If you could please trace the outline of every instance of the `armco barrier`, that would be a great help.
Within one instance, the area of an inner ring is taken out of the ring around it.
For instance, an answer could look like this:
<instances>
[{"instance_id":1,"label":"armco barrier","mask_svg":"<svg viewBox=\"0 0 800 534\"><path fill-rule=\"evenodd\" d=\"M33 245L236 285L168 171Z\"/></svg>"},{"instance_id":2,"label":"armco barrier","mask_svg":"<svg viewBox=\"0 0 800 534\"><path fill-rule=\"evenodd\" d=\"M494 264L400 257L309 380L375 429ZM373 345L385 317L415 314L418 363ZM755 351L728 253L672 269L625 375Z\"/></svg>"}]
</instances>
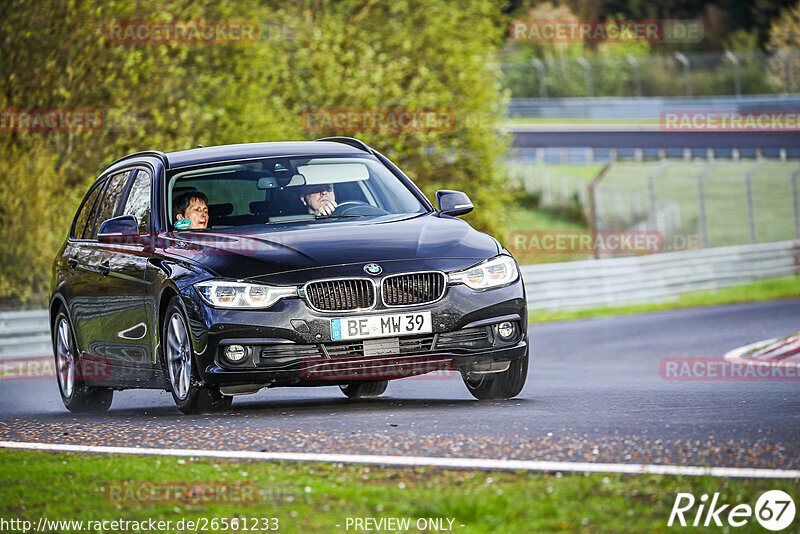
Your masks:
<instances>
[{"instance_id":1,"label":"armco barrier","mask_svg":"<svg viewBox=\"0 0 800 534\"><path fill-rule=\"evenodd\" d=\"M663 253L651 255L522 266L521 271L526 288L529 310L550 310L573 309L675 300L681 293L699 290L710 290L767 277L800 274L800 242L786 241L780 242ZM0 359L52 355L52 349L46 310L0 313Z\"/></svg>"},{"instance_id":2,"label":"armco barrier","mask_svg":"<svg viewBox=\"0 0 800 534\"><path fill-rule=\"evenodd\" d=\"M52 355L52 345L50 337L48 311L44 310L5 312L0 313L0 359Z\"/></svg>"},{"instance_id":3,"label":"armco barrier","mask_svg":"<svg viewBox=\"0 0 800 534\"><path fill-rule=\"evenodd\" d=\"M571 117L596 119L619 118L643 118L658 119L661 113L667 110L708 110L712 109L723 110L797 110L800 105L800 96L760 95L744 95L739 97L731 96L699 97L690 98L682 97L604 97L586 98L582 97L568 98L512 98L508 107L508 117L545 117L558 118Z\"/></svg>"},{"instance_id":4,"label":"armco barrier","mask_svg":"<svg viewBox=\"0 0 800 534\"><path fill-rule=\"evenodd\" d=\"M661 253L652 255L523 266L521 272L525 283L529 310L561 310L675 300L682 293L700 290L712 290L727 286L748 282L761 278L800 273L800 242L786 241L771 243L713 248L697 250Z\"/></svg>"}]
</instances>

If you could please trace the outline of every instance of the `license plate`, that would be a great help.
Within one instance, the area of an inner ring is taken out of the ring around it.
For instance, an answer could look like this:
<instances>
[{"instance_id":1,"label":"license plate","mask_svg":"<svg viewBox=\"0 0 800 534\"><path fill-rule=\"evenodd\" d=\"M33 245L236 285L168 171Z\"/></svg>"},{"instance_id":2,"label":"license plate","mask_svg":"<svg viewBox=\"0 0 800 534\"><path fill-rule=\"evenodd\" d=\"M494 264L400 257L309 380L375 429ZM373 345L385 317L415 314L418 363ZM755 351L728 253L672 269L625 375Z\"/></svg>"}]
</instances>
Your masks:
<instances>
[{"instance_id":1,"label":"license plate","mask_svg":"<svg viewBox=\"0 0 800 534\"><path fill-rule=\"evenodd\" d=\"M427 333L432 332L431 311L421 311L423 312L337 318L332 319L330 324L332 340L344 340L374 338Z\"/></svg>"}]
</instances>

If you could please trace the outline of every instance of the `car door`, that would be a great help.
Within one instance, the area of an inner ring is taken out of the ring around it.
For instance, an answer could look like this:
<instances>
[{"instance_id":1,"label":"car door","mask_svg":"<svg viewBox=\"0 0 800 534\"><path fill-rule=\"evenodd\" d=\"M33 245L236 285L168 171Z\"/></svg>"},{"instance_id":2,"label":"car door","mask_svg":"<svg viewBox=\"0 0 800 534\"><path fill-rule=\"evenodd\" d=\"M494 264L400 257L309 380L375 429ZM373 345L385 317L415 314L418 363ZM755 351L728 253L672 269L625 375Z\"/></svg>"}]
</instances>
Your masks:
<instances>
[{"instance_id":1,"label":"car door","mask_svg":"<svg viewBox=\"0 0 800 534\"><path fill-rule=\"evenodd\" d=\"M145 273L147 261L143 254L144 247L138 240L104 243L98 241L97 236L104 221L123 214L126 194L131 188L139 173L139 169L132 169L111 175L102 196L87 247L91 250L87 260L92 270L96 272L96 286L93 300L97 307L92 330L94 335L90 352L111 361L115 378L136 386L143 377L143 370L150 367L149 335L144 303L146 290Z\"/></svg>"},{"instance_id":2,"label":"car door","mask_svg":"<svg viewBox=\"0 0 800 534\"><path fill-rule=\"evenodd\" d=\"M147 342L146 352L149 358L150 374L146 375L151 384L162 386L164 381L163 368L157 357L157 345L159 334L158 300L160 296L156 289L159 285L161 271L152 264L154 251L156 247L155 229L151 220L154 192L153 187L154 177L151 170L139 169L135 177L131 178L131 187L126 193L124 205L119 215L134 215L139 223L139 235L138 242L142 245L136 249L137 260L142 264L136 268L145 268L144 279L146 289L143 306L147 329L143 341Z\"/></svg>"},{"instance_id":3,"label":"car door","mask_svg":"<svg viewBox=\"0 0 800 534\"><path fill-rule=\"evenodd\" d=\"M99 201L106 184L106 179L101 179L96 182L87 194L75 218L63 257L68 265L66 280L64 286L64 294L67 302L68 312L73 324L78 354L88 354L90 341L97 335L92 330L95 324L92 320L93 316L96 312L96 308L93 303L94 288L97 281L94 270L90 266L90 259L93 249L90 242L83 237L90 234Z\"/></svg>"}]
</instances>

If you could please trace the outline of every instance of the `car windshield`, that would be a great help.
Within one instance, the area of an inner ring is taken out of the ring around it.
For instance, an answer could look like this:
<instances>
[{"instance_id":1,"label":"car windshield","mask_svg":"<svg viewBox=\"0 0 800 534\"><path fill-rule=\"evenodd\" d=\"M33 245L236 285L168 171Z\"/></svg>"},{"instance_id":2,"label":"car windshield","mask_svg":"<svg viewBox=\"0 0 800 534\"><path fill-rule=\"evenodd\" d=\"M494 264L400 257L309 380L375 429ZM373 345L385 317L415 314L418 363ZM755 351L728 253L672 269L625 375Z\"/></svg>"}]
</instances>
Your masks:
<instances>
[{"instance_id":1,"label":"car windshield","mask_svg":"<svg viewBox=\"0 0 800 534\"><path fill-rule=\"evenodd\" d=\"M188 229L219 228L259 224L289 223L298 221L355 220L364 218L425 213L429 211L412 192L378 160L370 156L306 156L302 157L273 157L255 161L218 163L212 166L174 171L169 177L167 194L171 226L174 230Z\"/></svg>"}]
</instances>

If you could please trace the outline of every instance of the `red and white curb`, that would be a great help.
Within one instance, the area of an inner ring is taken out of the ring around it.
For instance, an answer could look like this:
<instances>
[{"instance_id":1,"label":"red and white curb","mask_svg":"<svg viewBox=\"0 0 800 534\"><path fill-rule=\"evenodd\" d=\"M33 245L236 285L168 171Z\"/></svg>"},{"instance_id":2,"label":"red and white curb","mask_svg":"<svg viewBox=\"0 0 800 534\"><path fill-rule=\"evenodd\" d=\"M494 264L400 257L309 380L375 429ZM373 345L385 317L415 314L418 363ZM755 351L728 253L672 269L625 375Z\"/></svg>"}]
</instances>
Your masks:
<instances>
[{"instance_id":1,"label":"red and white curb","mask_svg":"<svg viewBox=\"0 0 800 534\"><path fill-rule=\"evenodd\" d=\"M430 467L465 470L521 471L537 472L612 473L639 475L665 475L781 479L800 479L800 470L724 467L713 467L643 464L568 462L465 458L426 457L412 456L291 453L189 449L144 448L109 446L89 446L27 442L0 441L0 448L59 452L208 458L254 461L316 462L383 466L388 467Z\"/></svg>"},{"instance_id":2,"label":"red and white curb","mask_svg":"<svg viewBox=\"0 0 800 534\"><path fill-rule=\"evenodd\" d=\"M766 364L780 362L781 366L792 367L800 367L800 332L780 338L774 338L761 341L733 349L723 356L727 360L753 365Z\"/></svg>"}]
</instances>

